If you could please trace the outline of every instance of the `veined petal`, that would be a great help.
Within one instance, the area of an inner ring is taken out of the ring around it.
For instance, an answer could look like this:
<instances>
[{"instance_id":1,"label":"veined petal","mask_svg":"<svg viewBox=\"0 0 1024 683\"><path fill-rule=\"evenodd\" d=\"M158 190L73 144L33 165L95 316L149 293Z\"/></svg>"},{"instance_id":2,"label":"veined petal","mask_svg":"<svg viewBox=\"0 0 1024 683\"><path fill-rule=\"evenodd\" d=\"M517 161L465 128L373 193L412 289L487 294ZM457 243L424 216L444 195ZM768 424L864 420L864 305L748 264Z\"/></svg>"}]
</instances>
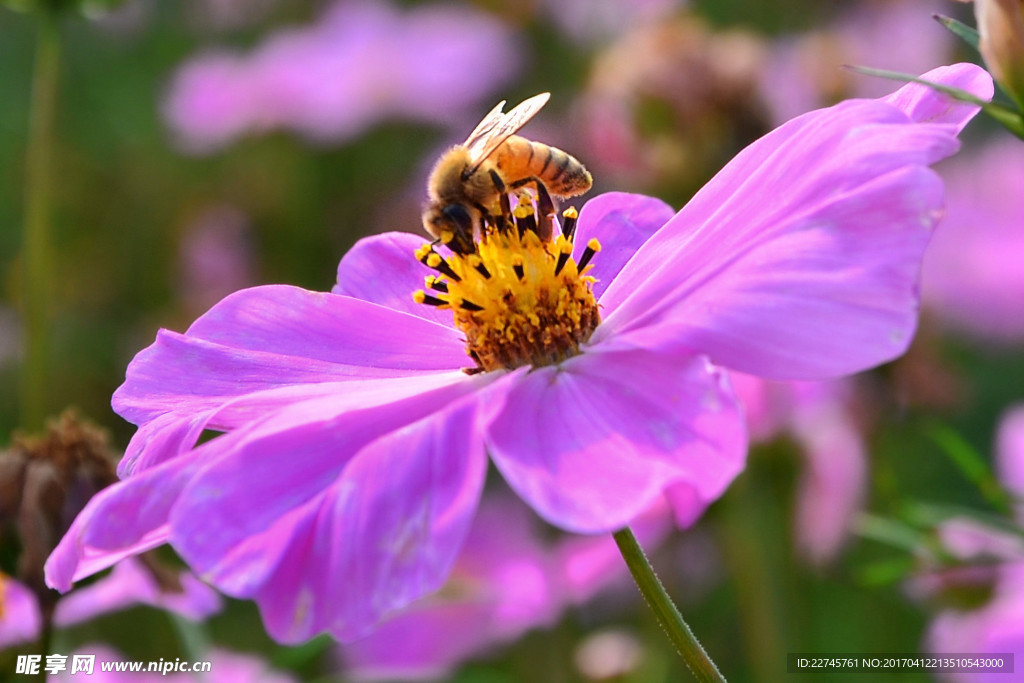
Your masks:
<instances>
[{"instance_id":1,"label":"veined petal","mask_svg":"<svg viewBox=\"0 0 1024 683\"><path fill-rule=\"evenodd\" d=\"M390 232L361 239L342 257L337 270L337 283L332 290L333 293L348 296L378 304L396 310L418 316L449 327L454 323L451 311L415 303L412 298L413 292L424 288L424 277L436 274L417 260L413 253L427 241L424 237L405 232Z\"/></svg>"},{"instance_id":2,"label":"veined petal","mask_svg":"<svg viewBox=\"0 0 1024 683\"><path fill-rule=\"evenodd\" d=\"M129 366L126 381L114 395L114 408L128 419L145 419L173 408L215 405L227 398L266 388L356 376L394 376L419 371L442 371L460 368L466 361L463 344L454 330L357 299L281 285L244 289L225 298L193 323L184 335L162 330L155 343L138 354Z\"/></svg>"},{"instance_id":3,"label":"veined petal","mask_svg":"<svg viewBox=\"0 0 1024 683\"><path fill-rule=\"evenodd\" d=\"M379 413L401 412L401 401L415 401L422 393L429 400L441 400L448 390L460 395L471 388L472 380L460 372L443 375L422 375L410 377L355 381L343 387L354 390L319 396L297 402L265 419L213 440L200 447L154 465L102 491L91 500L75 520L47 562L47 583L61 591L67 591L73 582L113 565L121 559L168 542L171 536L170 521L172 512L184 490L206 467L215 470L220 459L229 459L247 444L289 429L301 431L302 424L325 422L358 408ZM339 469L351 454L337 440L344 436L334 432L336 450L326 461L307 465ZM256 471L256 461L239 464L236 458L229 461L235 468L236 481L226 489L236 491L242 486L255 486L240 473ZM281 454L275 462L278 469L268 476L272 481L280 481L300 468ZM361 432L357 427L348 437L354 441ZM339 386L326 383L317 387L326 390ZM377 436L379 432L362 437L364 441ZM325 487L330 479L322 478L317 480ZM276 453L266 453L264 457L273 458ZM294 491L292 495L301 496L303 491Z\"/></svg>"},{"instance_id":4,"label":"veined petal","mask_svg":"<svg viewBox=\"0 0 1024 683\"><path fill-rule=\"evenodd\" d=\"M323 381L315 383L282 386L249 393L221 402L219 406L194 414L179 412L166 413L143 425L134 435L118 468L119 475L123 478L144 470L192 448L204 429L226 431L253 422L278 410L309 399L329 398L334 410L363 408L403 397L412 392L425 391L466 379L462 372L449 373L421 373L412 377L388 377L376 379L352 378L345 381Z\"/></svg>"},{"instance_id":5,"label":"veined petal","mask_svg":"<svg viewBox=\"0 0 1024 683\"><path fill-rule=\"evenodd\" d=\"M978 113L976 107L942 96L930 88L911 82L883 99L908 115L914 121L953 124L959 132ZM936 82L970 92L984 100L990 100L994 92L994 88L991 76L983 69L973 64L963 63L936 68L922 75L923 80Z\"/></svg>"},{"instance_id":6,"label":"veined petal","mask_svg":"<svg viewBox=\"0 0 1024 683\"><path fill-rule=\"evenodd\" d=\"M598 299L632 256L653 234L673 217L675 210L663 201L643 195L618 192L613 192L600 195L586 202L580 212L574 244L573 258L578 262L590 239L596 238L603 247L594 261L594 267L590 274L597 278L592 290Z\"/></svg>"},{"instance_id":7,"label":"veined petal","mask_svg":"<svg viewBox=\"0 0 1024 683\"><path fill-rule=\"evenodd\" d=\"M602 297L602 304L611 311L592 339L596 342L615 337L615 344L648 346L680 342L728 367L767 377L783 379L822 378L864 369L900 354L909 342L916 321L917 281L922 252L942 209L942 183L925 165L956 151L955 124L911 122L903 111L881 101L853 100L794 119L745 149L635 255Z\"/></svg>"},{"instance_id":8,"label":"veined petal","mask_svg":"<svg viewBox=\"0 0 1024 683\"><path fill-rule=\"evenodd\" d=\"M88 621L104 614L142 604L171 611L192 620L202 620L222 609L222 599L216 592L186 571L178 575L179 589L175 590L161 586L150 569L136 558L128 558L116 565L109 575L95 582L74 591L61 599L55 612L55 624L64 627Z\"/></svg>"},{"instance_id":9,"label":"veined petal","mask_svg":"<svg viewBox=\"0 0 1024 683\"><path fill-rule=\"evenodd\" d=\"M46 584L61 592L69 591L74 582L107 568L125 558L165 544L170 532L167 523L170 510L184 486L203 464L200 451L192 451L104 489L94 496L78 515L47 560L44 568Z\"/></svg>"},{"instance_id":10,"label":"veined petal","mask_svg":"<svg viewBox=\"0 0 1024 683\"><path fill-rule=\"evenodd\" d=\"M473 516L486 468L483 446L474 428L476 387L494 378L462 376L459 382L379 407L335 413L327 399L301 410L289 408L251 430L245 428L221 438L233 441L229 452L198 474L183 493L171 516L171 543L198 573L229 595L254 598L260 605L269 631L278 639L294 643L326 630L345 640L362 634L385 615L441 585Z\"/></svg>"},{"instance_id":11,"label":"veined petal","mask_svg":"<svg viewBox=\"0 0 1024 683\"><path fill-rule=\"evenodd\" d=\"M115 411L141 427L128 448L121 470L123 475L175 455L191 447L203 429L228 430L264 413L301 396L260 392L292 386L305 387L294 391L320 395L319 383L444 372L469 364L458 332L421 318L352 298L280 285L247 289L227 297L194 323L185 335L161 330L154 344L139 353L129 366L125 382L112 397ZM224 406L247 396L246 411L224 410Z\"/></svg>"},{"instance_id":12,"label":"veined petal","mask_svg":"<svg viewBox=\"0 0 1024 683\"><path fill-rule=\"evenodd\" d=\"M569 531L595 533L620 529L653 503L673 483L690 483L704 500L714 500L743 467L746 448L746 437L740 408L724 377L701 356L642 350L608 352L592 349L557 366L540 368L526 374L509 375L502 383L503 398L484 395L481 400L489 411L485 419L488 448L495 463L513 489L548 521Z\"/></svg>"}]
</instances>

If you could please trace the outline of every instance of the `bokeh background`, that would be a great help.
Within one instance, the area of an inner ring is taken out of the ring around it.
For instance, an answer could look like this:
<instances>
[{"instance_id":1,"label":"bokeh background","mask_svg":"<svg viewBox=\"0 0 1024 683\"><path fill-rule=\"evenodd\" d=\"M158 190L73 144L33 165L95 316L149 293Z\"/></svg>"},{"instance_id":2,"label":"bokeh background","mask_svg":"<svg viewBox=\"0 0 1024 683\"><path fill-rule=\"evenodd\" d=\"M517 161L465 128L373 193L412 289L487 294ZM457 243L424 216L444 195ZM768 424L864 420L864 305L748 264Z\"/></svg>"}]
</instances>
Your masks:
<instances>
[{"instance_id":1,"label":"bokeh background","mask_svg":"<svg viewBox=\"0 0 1024 683\"><path fill-rule=\"evenodd\" d=\"M222 296L246 286L276 282L329 291L339 258L362 236L389 230L418 231L426 174L445 146L459 142L494 103L551 91L551 101L524 133L570 151L594 172L595 189L652 193L679 207L739 149L793 115L849 97L880 96L898 85L840 68L855 64L915 73L978 56L931 18L936 11L973 24L970 5L942 0L563 0L432 2L368 0L128 0L111 11L69 12L62 18L46 407L53 416L70 407L109 431L112 446L123 448L134 429L111 412L108 403L130 360L162 326L180 331ZM922 325L907 356L865 376L821 385L769 385L737 377L756 437L746 472L692 529L667 531L654 522L646 539L658 572L729 681L783 681L789 652L926 652L937 649L936 622L984 608L1001 595L991 556L956 552L944 534L948 518L1012 520L969 475L966 461L994 462L1000 421L1024 393L1024 145L981 118L968 129L961 154L938 168L949 184L949 212L925 264ZM518 681L686 681L686 671L606 547L581 548L515 509L499 513L527 525L520 561L540 572L540 585L490 578L520 590L518 614L493 609L485 619L513 625L484 639L461 652L434 671L435 678L470 683ZM134 660L185 657L216 647L252 655L297 681L372 677L372 647L353 655L325 638L300 647L277 646L264 634L252 604L232 601L201 625L148 606L132 607L60 630L56 653L100 642ZM4 440L21 426L16 386L24 351L21 254L28 122L36 17L0 6L0 435ZM594 575L577 583L548 580L579 556L590 559ZM948 625L940 652L975 652L979 643ZM421 637L412 626L389 641L392 650ZM931 680L926 674L907 674L900 681ZM542 594L548 606L525 607Z\"/></svg>"}]
</instances>

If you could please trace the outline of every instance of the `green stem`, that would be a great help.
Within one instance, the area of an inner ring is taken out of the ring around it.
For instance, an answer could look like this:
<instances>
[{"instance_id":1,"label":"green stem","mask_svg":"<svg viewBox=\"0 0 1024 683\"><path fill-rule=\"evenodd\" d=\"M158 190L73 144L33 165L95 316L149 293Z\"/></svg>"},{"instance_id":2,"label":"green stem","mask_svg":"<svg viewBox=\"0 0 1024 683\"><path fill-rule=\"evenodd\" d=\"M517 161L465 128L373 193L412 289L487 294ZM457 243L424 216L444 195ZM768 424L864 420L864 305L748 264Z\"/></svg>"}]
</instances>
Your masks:
<instances>
[{"instance_id":1,"label":"green stem","mask_svg":"<svg viewBox=\"0 0 1024 683\"><path fill-rule=\"evenodd\" d=\"M697 680L703 683L725 683L725 679L698 641L655 574L647 558L632 531L627 527L614 534L614 538L625 561L638 587L655 614L660 624Z\"/></svg>"},{"instance_id":2,"label":"green stem","mask_svg":"<svg viewBox=\"0 0 1024 683\"><path fill-rule=\"evenodd\" d=\"M48 338L48 324L50 308L50 279L53 275L51 264L50 239L52 212L52 166L59 67L59 23L57 10L43 7L38 14L39 29L29 117L25 206L26 215L23 248L23 289L24 347L25 361L21 382L21 427L33 431L42 428L46 410Z\"/></svg>"}]
</instances>

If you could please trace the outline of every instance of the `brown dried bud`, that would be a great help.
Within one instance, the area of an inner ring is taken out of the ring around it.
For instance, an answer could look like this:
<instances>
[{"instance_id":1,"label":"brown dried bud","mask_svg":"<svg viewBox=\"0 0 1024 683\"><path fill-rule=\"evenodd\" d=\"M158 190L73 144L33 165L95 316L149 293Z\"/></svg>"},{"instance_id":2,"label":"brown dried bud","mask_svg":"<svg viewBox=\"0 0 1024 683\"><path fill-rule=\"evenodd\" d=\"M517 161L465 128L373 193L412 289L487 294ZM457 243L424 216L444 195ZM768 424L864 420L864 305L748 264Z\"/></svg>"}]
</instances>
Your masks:
<instances>
[{"instance_id":1,"label":"brown dried bud","mask_svg":"<svg viewBox=\"0 0 1024 683\"><path fill-rule=\"evenodd\" d=\"M117 456L109 447L106 432L80 419L73 411L69 410L47 424L46 433L40 436L14 435L11 446L0 453L0 539L7 546L13 538L21 542L15 576L36 593L45 616L52 610L57 594L45 585L43 571L45 561L83 507L97 492L117 480L115 468Z\"/></svg>"},{"instance_id":2,"label":"brown dried bud","mask_svg":"<svg viewBox=\"0 0 1024 683\"><path fill-rule=\"evenodd\" d=\"M995 78L1012 97L1024 108L1024 0L975 0L975 12L980 38L980 51L986 64Z\"/></svg>"}]
</instances>

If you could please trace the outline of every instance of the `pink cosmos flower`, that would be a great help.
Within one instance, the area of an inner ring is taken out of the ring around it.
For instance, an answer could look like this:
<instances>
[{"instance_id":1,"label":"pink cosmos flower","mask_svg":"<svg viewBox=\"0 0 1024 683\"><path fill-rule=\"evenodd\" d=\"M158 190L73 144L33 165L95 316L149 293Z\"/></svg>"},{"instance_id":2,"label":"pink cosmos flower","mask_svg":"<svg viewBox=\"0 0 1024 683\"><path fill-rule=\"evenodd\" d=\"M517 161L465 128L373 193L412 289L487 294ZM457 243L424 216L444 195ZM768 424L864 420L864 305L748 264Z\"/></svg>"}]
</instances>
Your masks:
<instances>
[{"instance_id":1,"label":"pink cosmos flower","mask_svg":"<svg viewBox=\"0 0 1024 683\"><path fill-rule=\"evenodd\" d=\"M201 620L219 611L223 605L220 596L190 573L184 572L179 575L180 590L170 590L159 585L152 572L148 570L136 558L129 558L117 565L108 576L65 597L57 605L53 621L58 628L86 622L100 615L142 604L171 611L192 620ZM32 641L39 637L42 627L42 619L37 599L30 589L12 578L0 575L0 647Z\"/></svg>"},{"instance_id":2,"label":"pink cosmos flower","mask_svg":"<svg viewBox=\"0 0 1024 683\"><path fill-rule=\"evenodd\" d=\"M981 339L1004 343L1024 341L1024 270L1021 266L1021 256L1024 252L1024 193L1024 171L1018 142L1008 135L1001 135L984 146L948 165L944 172L949 181L948 214L926 255L922 278L922 295L925 303L948 327Z\"/></svg>"},{"instance_id":3,"label":"pink cosmos flower","mask_svg":"<svg viewBox=\"0 0 1024 683\"><path fill-rule=\"evenodd\" d=\"M201 154L214 151L242 136L285 128L318 142L335 142L356 136L383 118L392 117L432 123L447 123L509 77L519 65L519 52L503 25L467 8L423 7L401 12L384 2L367 0L358 3L342 2L332 5L317 25L281 31L246 57L217 51L194 58L176 74L164 106L164 116L184 150Z\"/></svg>"},{"instance_id":4,"label":"pink cosmos flower","mask_svg":"<svg viewBox=\"0 0 1024 683\"><path fill-rule=\"evenodd\" d=\"M927 165L957 150L956 134L978 110L911 84L882 100L854 100L798 117L746 148L678 213L654 198L616 193L595 197L582 208L575 239L543 244L534 232L503 232L471 253L442 257L414 234L390 233L362 240L342 259L332 294L275 285L242 290L221 301L182 334L166 331L136 357L112 402L117 412L139 426L119 468L124 480L98 494L80 515L47 563L47 581L59 590L127 555L169 542L203 578L229 595L256 600L271 636L292 643L325 631L344 641L366 634L378 621L443 585L472 523L489 457L515 492L548 521L568 531L597 534L620 529L665 494L674 501L677 517L693 516L721 494L743 466L746 443L742 412L721 367L778 379L812 379L855 372L897 356L908 346L915 325L919 260L942 210L943 184ZM926 77L990 97L989 75L971 64L933 70ZM417 259L444 273L450 311L415 303L409 295L430 272ZM514 303L535 303L522 314L494 286L515 290ZM196 446L206 429L228 433Z\"/></svg>"}]
</instances>

